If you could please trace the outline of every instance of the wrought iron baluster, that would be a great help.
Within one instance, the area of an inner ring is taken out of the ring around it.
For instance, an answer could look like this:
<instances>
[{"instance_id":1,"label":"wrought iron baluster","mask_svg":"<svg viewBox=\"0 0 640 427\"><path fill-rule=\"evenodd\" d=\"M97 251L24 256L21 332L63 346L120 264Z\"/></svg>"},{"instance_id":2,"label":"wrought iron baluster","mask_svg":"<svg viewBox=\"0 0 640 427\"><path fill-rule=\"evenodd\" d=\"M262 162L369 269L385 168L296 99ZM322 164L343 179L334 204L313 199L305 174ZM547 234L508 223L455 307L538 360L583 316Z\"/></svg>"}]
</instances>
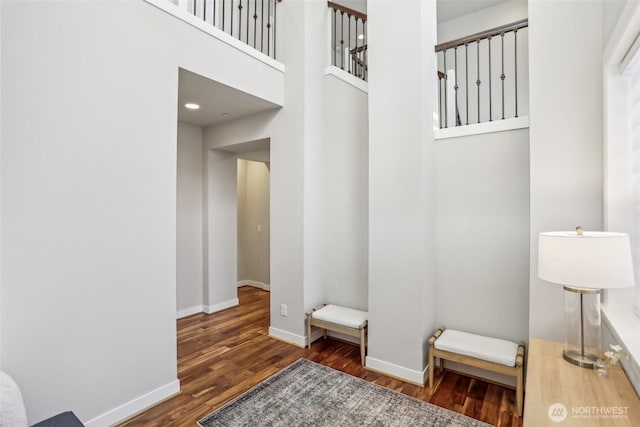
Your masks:
<instances>
[{"instance_id":1,"label":"wrought iron baluster","mask_svg":"<svg viewBox=\"0 0 640 427\"><path fill-rule=\"evenodd\" d=\"M344 70L344 13L345 12L341 11L341 34L340 49L341 65L341 69Z\"/></svg>"},{"instance_id":2,"label":"wrought iron baluster","mask_svg":"<svg viewBox=\"0 0 640 427\"><path fill-rule=\"evenodd\" d=\"M261 0L261 46L260 51L263 52L264 52L264 0Z\"/></svg>"},{"instance_id":3,"label":"wrought iron baluster","mask_svg":"<svg viewBox=\"0 0 640 427\"><path fill-rule=\"evenodd\" d=\"M257 17L258 19L257 10L257 0L254 0L254 13L253 17L254 21L254 39L253 46L255 50L257 43Z\"/></svg>"},{"instance_id":4,"label":"wrought iron baluster","mask_svg":"<svg viewBox=\"0 0 640 427\"><path fill-rule=\"evenodd\" d=\"M447 81L448 81L446 57L447 50L445 49L443 52L443 64L444 74L443 78L444 84L444 118L445 128L448 128L448 103L447 105L448 92Z\"/></svg>"},{"instance_id":5,"label":"wrought iron baluster","mask_svg":"<svg viewBox=\"0 0 640 427\"><path fill-rule=\"evenodd\" d=\"M231 0L230 15L230 21L231 19L230 26L230 33L233 37L233 21L234 7L233 2L234 4L234 0Z\"/></svg>"},{"instance_id":6,"label":"wrought iron baluster","mask_svg":"<svg viewBox=\"0 0 640 427\"><path fill-rule=\"evenodd\" d=\"M439 94L438 100L439 116L438 114L439 120L439 128L442 129L443 118L442 117L442 89L443 79L438 76L438 96Z\"/></svg>"},{"instance_id":7,"label":"wrought iron baluster","mask_svg":"<svg viewBox=\"0 0 640 427\"><path fill-rule=\"evenodd\" d=\"M355 33L356 37L355 42L355 54L353 55L355 60L355 75L359 77L359 72L358 53L358 21L359 19L356 15L355 20Z\"/></svg>"},{"instance_id":8,"label":"wrought iron baluster","mask_svg":"<svg viewBox=\"0 0 640 427\"><path fill-rule=\"evenodd\" d=\"M469 95L468 74L468 43L465 43L465 85L466 107L466 125L470 124L469 123Z\"/></svg>"},{"instance_id":9,"label":"wrought iron baluster","mask_svg":"<svg viewBox=\"0 0 640 427\"><path fill-rule=\"evenodd\" d=\"M492 121L492 80L491 65L492 61L491 52L491 37L492 36L488 37L488 53L489 57L488 62L488 73L489 93L489 121Z\"/></svg>"},{"instance_id":10,"label":"wrought iron baluster","mask_svg":"<svg viewBox=\"0 0 640 427\"><path fill-rule=\"evenodd\" d=\"M225 25L225 5L226 1L224 0L222 0L222 31L224 31Z\"/></svg>"},{"instance_id":11,"label":"wrought iron baluster","mask_svg":"<svg viewBox=\"0 0 640 427\"><path fill-rule=\"evenodd\" d=\"M517 32L518 32L517 28L515 29L514 30L514 70L515 92L515 116L517 119L518 115L518 92L517 69Z\"/></svg>"},{"instance_id":12,"label":"wrought iron baluster","mask_svg":"<svg viewBox=\"0 0 640 427\"><path fill-rule=\"evenodd\" d=\"M348 12L348 33L347 50L349 54L350 59L351 57L351 44L350 46L351 38L351 19L352 15ZM351 66L349 72L349 73L353 74L353 66ZM352 59L351 61L350 60L351 64L353 63Z\"/></svg>"},{"instance_id":13,"label":"wrought iron baluster","mask_svg":"<svg viewBox=\"0 0 640 427\"><path fill-rule=\"evenodd\" d=\"M193 15L196 16L197 16L197 4L196 0L193 0Z\"/></svg>"},{"instance_id":14,"label":"wrought iron baluster","mask_svg":"<svg viewBox=\"0 0 640 427\"><path fill-rule=\"evenodd\" d=\"M249 44L249 32L250 24L249 26L250 20L250 0L247 0L246 9L246 43Z\"/></svg>"},{"instance_id":15,"label":"wrought iron baluster","mask_svg":"<svg viewBox=\"0 0 640 427\"><path fill-rule=\"evenodd\" d=\"M213 0L213 7L212 20L212 24L215 28L216 24L216 0Z\"/></svg>"},{"instance_id":16,"label":"wrought iron baluster","mask_svg":"<svg viewBox=\"0 0 640 427\"><path fill-rule=\"evenodd\" d=\"M480 40L478 39L476 43L477 51L477 78L476 82L477 88L477 123L480 123L480 87L481 83L480 76L480 71L479 52Z\"/></svg>"},{"instance_id":17,"label":"wrought iron baluster","mask_svg":"<svg viewBox=\"0 0 640 427\"><path fill-rule=\"evenodd\" d=\"M457 62L457 50L458 46L454 46L454 80L455 78L454 86L455 102L454 123L454 127L458 126L462 123L459 123L459 118L458 95L458 91L459 87L458 83Z\"/></svg>"},{"instance_id":18,"label":"wrought iron baluster","mask_svg":"<svg viewBox=\"0 0 640 427\"><path fill-rule=\"evenodd\" d=\"M267 14L268 18L266 28L267 26L267 55L270 56L270 44L271 24L271 20L270 22L271 14L271 4L273 0L267 0L268 2L268 7Z\"/></svg>"},{"instance_id":19,"label":"wrought iron baluster","mask_svg":"<svg viewBox=\"0 0 640 427\"><path fill-rule=\"evenodd\" d=\"M238 39L241 40L242 30L242 11L243 7L242 4L242 0L239 0L238 11L239 9L238 24Z\"/></svg>"},{"instance_id":20,"label":"wrought iron baluster","mask_svg":"<svg viewBox=\"0 0 640 427\"><path fill-rule=\"evenodd\" d=\"M273 57L275 60L276 56L276 51L277 45L276 41L277 21L277 4L282 0L274 0L274 12L273 33Z\"/></svg>"},{"instance_id":21,"label":"wrought iron baluster","mask_svg":"<svg viewBox=\"0 0 640 427\"><path fill-rule=\"evenodd\" d=\"M363 20L363 57L364 71L363 76L364 74L364 80L367 80L368 67L367 58L367 51L368 47L367 43L366 26L366 20Z\"/></svg>"},{"instance_id":22,"label":"wrought iron baluster","mask_svg":"<svg viewBox=\"0 0 640 427\"><path fill-rule=\"evenodd\" d=\"M203 0L203 19L206 23L206 8L207 4L206 0Z\"/></svg>"},{"instance_id":23,"label":"wrought iron baluster","mask_svg":"<svg viewBox=\"0 0 640 427\"><path fill-rule=\"evenodd\" d=\"M337 56L336 58L337 50L337 10L333 8L333 36L332 40L333 60L333 64L331 65L337 66Z\"/></svg>"},{"instance_id":24,"label":"wrought iron baluster","mask_svg":"<svg viewBox=\"0 0 640 427\"><path fill-rule=\"evenodd\" d=\"M500 79L501 77L502 95L502 118L504 121L505 117L505 104L504 83L505 78L504 69L504 32L502 32L501 35L501 65L502 69Z\"/></svg>"}]
</instances>

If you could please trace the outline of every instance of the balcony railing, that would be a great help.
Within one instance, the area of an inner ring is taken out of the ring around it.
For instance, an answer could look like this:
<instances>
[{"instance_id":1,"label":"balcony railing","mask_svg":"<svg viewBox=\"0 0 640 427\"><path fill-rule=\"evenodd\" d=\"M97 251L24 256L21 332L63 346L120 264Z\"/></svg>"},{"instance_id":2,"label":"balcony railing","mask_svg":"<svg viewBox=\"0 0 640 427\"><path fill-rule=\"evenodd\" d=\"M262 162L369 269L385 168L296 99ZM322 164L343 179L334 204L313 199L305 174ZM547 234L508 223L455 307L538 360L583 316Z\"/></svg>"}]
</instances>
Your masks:
<instances>
[{"instance_id":1,"label":"balcony railing","mask_svg":"<svg viewBox=\"0 0 640 427\"><path fill-rule=\"evenodd\" d=\"M528 19L519 21L465 37L436 45L434 50L438 56L438 89L439 99L438 108L440 129L519 117L521 110L519 95L522 90L519 85L526 87L528 82L518 81L518 58L526 57L526 52L518 51L520 45L527 40L518 35L528 28Z\"/></svg>"},{"instance_id":2,"label":"balcony railing","mask_svg":"<svg viewBox=\"0 0 640 427\"><path fill-rule=\"evenodd\" d=\"M276 60L276 40L278 19L277 18L277 5L283 0L172 0L179 7L217 28L227 33L257 50Z\"/></svg>"},{"instance_id":3,"label":"balcony railing","mask_svg":"<svg viewBox=\"0 0 640 427\"><path fill-rule=\"evenodd\" d=\"M367 15L358 11L332 2L328 2L328 6L331 10L331 23L332 65L338 67L367 82L368 67L367 62Z\"/></svg>"}]
</instances>

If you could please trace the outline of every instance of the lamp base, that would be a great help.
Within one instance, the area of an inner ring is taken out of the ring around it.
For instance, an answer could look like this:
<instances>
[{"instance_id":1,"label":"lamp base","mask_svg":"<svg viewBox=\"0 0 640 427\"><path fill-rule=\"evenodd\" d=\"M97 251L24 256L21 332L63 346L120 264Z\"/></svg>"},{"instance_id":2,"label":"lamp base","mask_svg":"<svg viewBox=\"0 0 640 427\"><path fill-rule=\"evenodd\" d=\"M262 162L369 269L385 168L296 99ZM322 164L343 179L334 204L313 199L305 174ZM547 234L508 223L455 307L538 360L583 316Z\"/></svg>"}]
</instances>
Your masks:
<instances>
[{"instance_id":1,"label":"lamp base","mask_svg":"<svg viewBox=\"0 0 640 427\"><path fill-rule=\"evenodd\" d=\"M567 361L577 366L586 368L593 369L598 356L590 353L585 353L583 354L578 351L569 349L563 351L563 358Z\"/></svg>"}]
</instances>

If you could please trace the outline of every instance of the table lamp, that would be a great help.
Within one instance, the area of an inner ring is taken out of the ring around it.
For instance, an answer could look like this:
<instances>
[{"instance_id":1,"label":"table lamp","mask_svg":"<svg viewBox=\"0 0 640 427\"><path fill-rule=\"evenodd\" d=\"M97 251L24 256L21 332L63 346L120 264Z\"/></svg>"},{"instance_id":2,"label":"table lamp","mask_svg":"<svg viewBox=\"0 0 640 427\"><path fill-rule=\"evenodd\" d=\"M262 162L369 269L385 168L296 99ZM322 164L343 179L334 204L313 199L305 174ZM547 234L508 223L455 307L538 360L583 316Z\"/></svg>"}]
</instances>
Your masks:
<instances>
[{"instance_id":1,"label":"table lamp","mask_svg":"<svg viewBox=\"0 0 640 427\"><path fill-rule=\"evenodd\" d=\"M602 289L630 287L634 285L634 278L629 238L626 234L610 232L584 232L577 226L576 231L546 232L539 234L538 255L538 277L543 280L563 285L565 306L565 346L562 357L572 364L591 369L599 356L589 351L600 352L600 293Z\"/></svg>"}]
</instances>

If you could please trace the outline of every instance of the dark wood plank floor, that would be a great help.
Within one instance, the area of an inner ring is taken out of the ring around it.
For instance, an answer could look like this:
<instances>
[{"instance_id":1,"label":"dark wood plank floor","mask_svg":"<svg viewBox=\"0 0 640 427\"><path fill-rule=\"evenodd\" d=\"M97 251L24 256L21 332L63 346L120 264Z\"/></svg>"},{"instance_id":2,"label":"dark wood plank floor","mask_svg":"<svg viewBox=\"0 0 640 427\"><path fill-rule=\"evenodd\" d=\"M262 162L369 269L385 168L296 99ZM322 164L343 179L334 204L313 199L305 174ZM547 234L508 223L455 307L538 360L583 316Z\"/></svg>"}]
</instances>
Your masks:
<instances>
[{"instance_id":1,"label":"dark wood plank floor","mask_svg":"<svg viewBox=\"0 0 640 427\"><path fill-rule=\"evenodd\" d=\"M198 314L177 321L178 351L178 376L181 382L181 393L125 422L120 426L196 426L196 421L299 358L303 357L394 390L500 427L522 427L522 419L515 414L514 400L516 395L512 390L449 372L436 376L436 392L368 371L360 365L358 346L331 339L317 341L311 350L302 349L268 337L269 315L269 293L252 287L241 287L239 291L240 305L211 315Z\"/></svg>"}]
</instances>

